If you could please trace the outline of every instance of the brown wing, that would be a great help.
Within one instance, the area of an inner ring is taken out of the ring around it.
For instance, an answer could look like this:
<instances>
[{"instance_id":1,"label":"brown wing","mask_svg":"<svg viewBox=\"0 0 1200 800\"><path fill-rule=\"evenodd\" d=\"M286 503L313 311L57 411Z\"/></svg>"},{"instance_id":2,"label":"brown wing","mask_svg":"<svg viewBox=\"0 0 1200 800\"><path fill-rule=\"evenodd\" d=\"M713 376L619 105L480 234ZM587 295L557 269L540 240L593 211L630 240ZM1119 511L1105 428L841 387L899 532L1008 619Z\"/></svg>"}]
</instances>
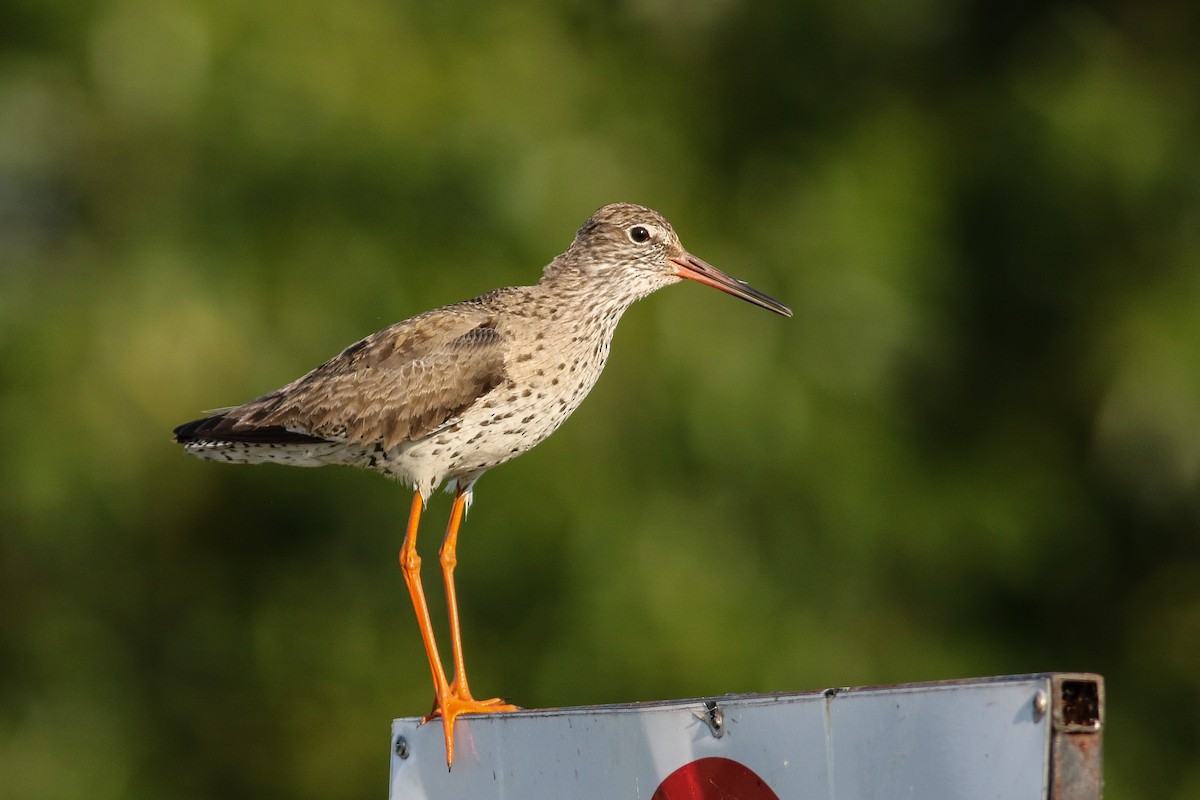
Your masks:
<instances>
[{"instance_id":1,"label":"brown wing","mask_svg":"<svg viewBox=\"0 0 1200 800\"><path fill-rule=\"evenodd\" d=\"M482 310L457 306L430 312L386 328L354 344L329 361L285 387L224 413L218 423L204 426L203 437L215 440L256 440L276 436L279 442L316 439L382 445L385 449L429 434L459 418L468 408L507 379L504 336L496 329L495 319Z\"/></svg>"}]
</instances>

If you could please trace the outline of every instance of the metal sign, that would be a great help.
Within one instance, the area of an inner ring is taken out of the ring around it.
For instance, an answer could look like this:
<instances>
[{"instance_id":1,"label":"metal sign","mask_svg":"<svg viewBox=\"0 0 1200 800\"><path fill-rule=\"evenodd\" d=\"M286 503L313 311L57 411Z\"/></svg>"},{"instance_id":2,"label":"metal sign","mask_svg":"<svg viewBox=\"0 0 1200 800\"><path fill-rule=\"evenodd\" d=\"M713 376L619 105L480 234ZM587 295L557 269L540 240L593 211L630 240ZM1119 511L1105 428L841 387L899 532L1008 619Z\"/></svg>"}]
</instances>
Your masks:
<instances>
[{"instance_id":1,"label":"metal sign","mask_svg":"<svg viewBox=\"0 0 1200 800\"><path fill-rule=\"evenodd\" d=\"M823 800L940 800L1100 800L1103 679L1091 674L1052 673L1036 675L773 695L732 695L708 699L527 711L458 718L454 769L447 772L441 721L420 725L417 718L398 719L392 724L390 800L477 798L651 798L657 800L816 798Z\"/></svg>"}]
</instances>

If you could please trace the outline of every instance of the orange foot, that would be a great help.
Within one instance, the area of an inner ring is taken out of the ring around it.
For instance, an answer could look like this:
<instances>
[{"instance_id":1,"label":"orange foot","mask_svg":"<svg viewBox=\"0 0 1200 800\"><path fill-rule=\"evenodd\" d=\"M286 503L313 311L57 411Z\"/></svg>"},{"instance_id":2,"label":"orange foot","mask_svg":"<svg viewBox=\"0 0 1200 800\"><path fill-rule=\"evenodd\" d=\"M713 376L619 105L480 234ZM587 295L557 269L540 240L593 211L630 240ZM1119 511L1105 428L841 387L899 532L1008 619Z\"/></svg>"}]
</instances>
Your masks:
<instances>
[{"instance_id":1,"label":"orange foot","mask_svg":"<svg viewBox=\"0 0 1200 800\"><path fill-rule=\"evenodd\" d=\"M454 728L457 717L462 714L500 713L521 710L518 706L511 704L500 698L493 698L486 700L475 700L466 688L460 689L455 681L450 684L444 697L435 700L435 704L430 714L423 718L422 724L438 717L442 718L445 735L447 762L448 769L452 768L454 756Z\"/></svg>"}]
</instances>

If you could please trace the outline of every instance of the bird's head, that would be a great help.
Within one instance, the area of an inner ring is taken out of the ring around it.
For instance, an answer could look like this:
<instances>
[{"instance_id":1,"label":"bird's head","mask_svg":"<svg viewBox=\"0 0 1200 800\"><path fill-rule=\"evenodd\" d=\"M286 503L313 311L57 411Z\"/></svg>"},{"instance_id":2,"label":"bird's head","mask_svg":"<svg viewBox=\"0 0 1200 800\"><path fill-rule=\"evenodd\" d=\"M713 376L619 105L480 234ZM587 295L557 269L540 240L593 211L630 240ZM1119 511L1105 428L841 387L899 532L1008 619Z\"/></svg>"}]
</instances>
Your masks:
<instances>
[{"instance_id":1,"label":"bird's head","mask_svg":"<svg viewBox=\"0 0 1200 800\"><path fill-rule=\"evenodd\" d=\"M792 312L787 306L723 272L691 254L684 248L669 222L658 212L637 204L617 203L604 206L595 212L578 231L570 248L546 269L548 276L557 271L574 273L597 283L622 286L635 299L685 278L708 285L784 316L791 316Z\"/></svg>"}]
</instances>

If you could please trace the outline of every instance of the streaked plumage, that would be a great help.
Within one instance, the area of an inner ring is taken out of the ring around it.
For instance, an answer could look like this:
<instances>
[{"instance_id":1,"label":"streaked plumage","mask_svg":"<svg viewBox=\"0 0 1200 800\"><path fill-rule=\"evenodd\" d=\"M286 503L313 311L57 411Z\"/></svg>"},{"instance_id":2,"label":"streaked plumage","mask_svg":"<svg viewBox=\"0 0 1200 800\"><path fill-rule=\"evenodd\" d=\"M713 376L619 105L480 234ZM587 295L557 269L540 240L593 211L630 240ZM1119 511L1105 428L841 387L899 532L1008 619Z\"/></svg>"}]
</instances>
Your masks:
<instances>
[{"instance_id":1,"label":"streaked plumage","mask_svg":"<svg viewBox=\"0 0 1200 800\"><path fill-rule=\"evenodd\" d=\"M453 556L459 517L479 476L531 448L551 434L582 402L603 369L616 325L631 303L686 276L790 317L788 308L686 253L668 222L654 210L631 204L613 204L598 210L579 230L570 248L551 262L536 285L502 289L413 317L372 334L292 383L252 401L177 427L174 439L199 458L237 463L275 462L301 466L340 464L376 470L411 485L417 494L401 558L419 618L427 619L415 552L416 524L423 503L442 482L454 480L457 493L447 542ZM452 757L454 715L506 708L497 701L473 701L466 687L453 596L452 569L444 560L455 650L455 681L446 683L430 632L422 628L446 731L448 763Z\"/></svg>"}]
</instances>

